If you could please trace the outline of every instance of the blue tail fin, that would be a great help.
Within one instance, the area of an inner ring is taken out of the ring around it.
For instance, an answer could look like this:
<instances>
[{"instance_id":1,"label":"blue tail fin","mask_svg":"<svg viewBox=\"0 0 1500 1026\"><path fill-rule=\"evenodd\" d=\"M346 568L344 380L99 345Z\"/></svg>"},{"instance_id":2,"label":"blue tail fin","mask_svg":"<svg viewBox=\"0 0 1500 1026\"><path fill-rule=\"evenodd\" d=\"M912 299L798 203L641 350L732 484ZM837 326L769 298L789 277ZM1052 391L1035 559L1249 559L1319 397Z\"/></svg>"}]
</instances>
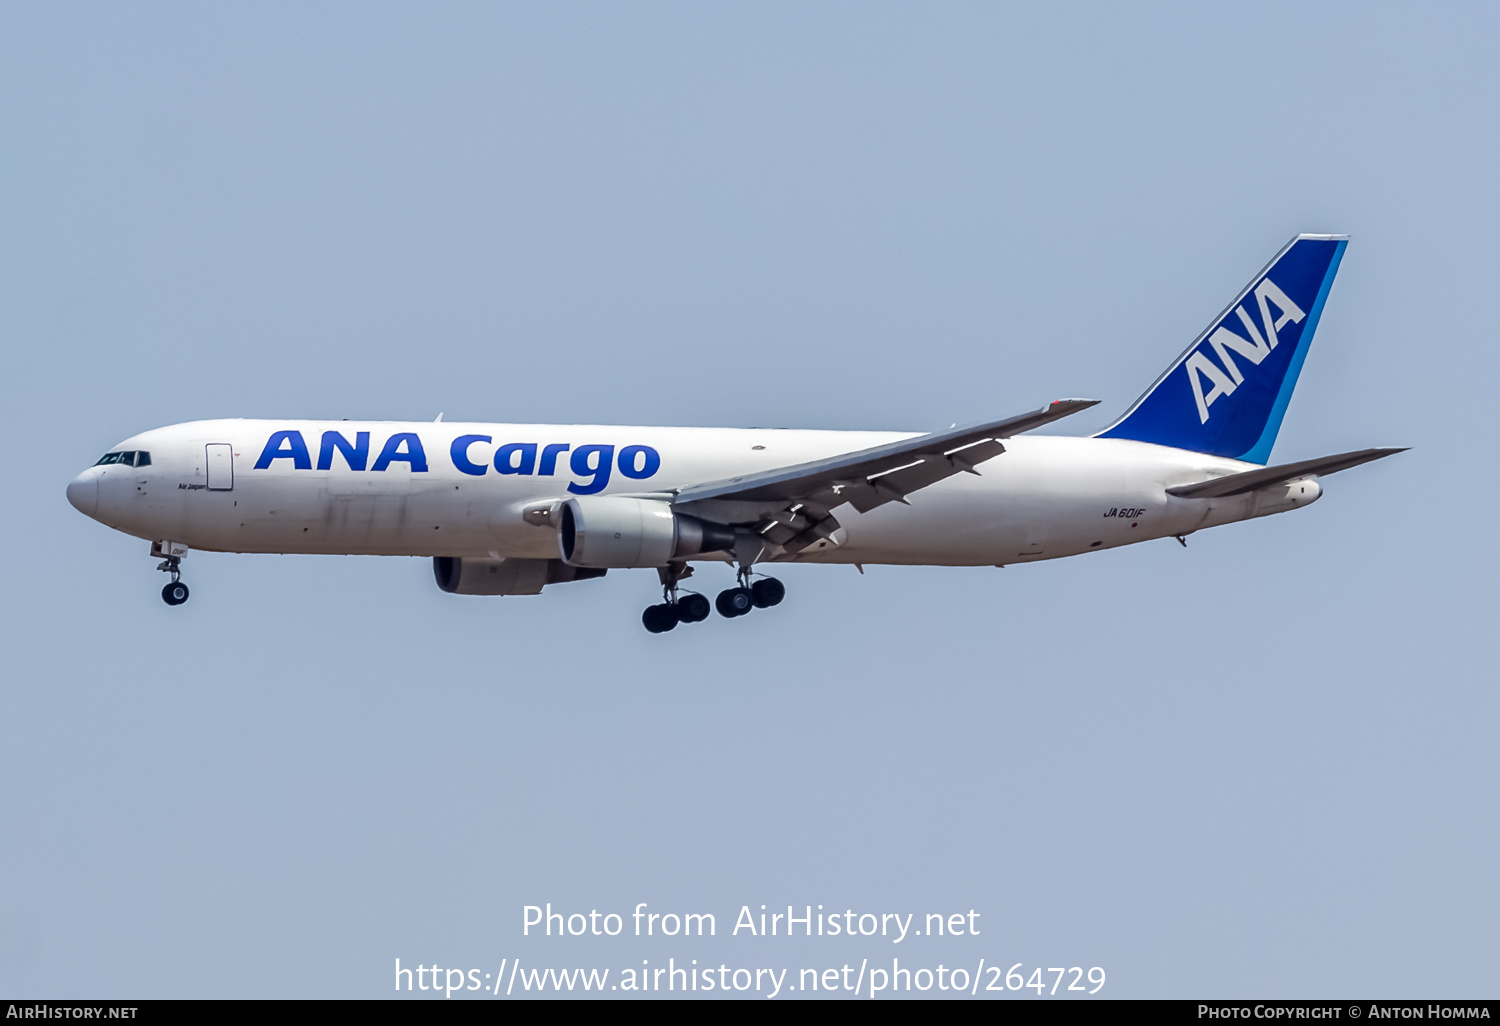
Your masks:
<instances>
[{"instance_id":1,"label":"blue tail fin","mask_svg":"<svg viewBox=\"0 0 1500 1026\"><path fill-rule=\"evenodd\" d=\"M1263 464L1267 461L1347 243L1345 236L1301 235L1291 241L1151 387L1115 424L1097 437L1131 439Z\"/></svg>"}]
</instances>

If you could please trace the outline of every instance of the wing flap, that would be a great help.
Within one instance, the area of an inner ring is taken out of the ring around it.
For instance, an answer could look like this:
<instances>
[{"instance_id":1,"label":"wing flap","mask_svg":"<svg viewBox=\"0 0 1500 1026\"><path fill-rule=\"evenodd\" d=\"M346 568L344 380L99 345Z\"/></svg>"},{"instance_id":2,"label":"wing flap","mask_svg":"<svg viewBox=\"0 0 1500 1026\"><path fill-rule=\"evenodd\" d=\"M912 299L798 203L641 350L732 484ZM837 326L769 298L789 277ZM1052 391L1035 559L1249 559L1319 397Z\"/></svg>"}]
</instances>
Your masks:
<instances>
[{"instance_id":1,"label":"wing flap","mask_svg":"<svg viewBox=\"0 0 1500 1026\"><path fill-rule=\"evenodd\" d=\"M911 461L889 470L867 476L863 487L857 485L844 497L862 513L888 501L906 502L905 496L958 473L978 473L975 466L1004 452L1005 446L995 439L984 439L948 452L918 453Z\"/></svg>"}]
</instances>

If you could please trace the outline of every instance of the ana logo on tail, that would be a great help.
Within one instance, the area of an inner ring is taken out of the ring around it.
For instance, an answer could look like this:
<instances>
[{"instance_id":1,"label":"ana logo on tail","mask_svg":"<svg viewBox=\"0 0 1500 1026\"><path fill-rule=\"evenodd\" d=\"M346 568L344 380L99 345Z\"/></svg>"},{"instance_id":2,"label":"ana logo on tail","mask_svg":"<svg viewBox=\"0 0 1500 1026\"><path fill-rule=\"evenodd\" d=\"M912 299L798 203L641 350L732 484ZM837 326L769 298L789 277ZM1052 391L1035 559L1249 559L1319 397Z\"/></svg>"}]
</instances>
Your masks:
<instances>
[{"instance_id":1,"label":"ana logo on tail","mask_svg":"<svg viewBox=\"0 0 1500 1026\"><path fill-rule=\"evenodd\" d=\"M1348 240L1342 236L1304 234L1290 240L1116 423L1097 437L1128 439L1266 464Z\"/></svg>"},{"instance_id":2,"label":"ana logo on tail","mask_svg":"<svg viewBox=\"0 0 1500 1026\"><path fill-rule=\"evenodd\" d=\"M1245 378L1230 351L1236 352L1257 366L1278 344L1277 332L1288 323L1301 323L1306 314L1268 277L1253 289L1259 308L1262 330L1258 330L1243 303L1234 310L1249 337L1240 336L1221 323L1205 341L1218 355L1222 368L1209 357L1204 346L1192 352L1186 360L1186 370L1196 403L1200 423L1206 423L1210 416L1209 408L1218 397L1230 395ZM1204 393L1205 378L1211 387ZM1272 306L1278 315L1273 321Z\"/></svg>"}]
</instances>

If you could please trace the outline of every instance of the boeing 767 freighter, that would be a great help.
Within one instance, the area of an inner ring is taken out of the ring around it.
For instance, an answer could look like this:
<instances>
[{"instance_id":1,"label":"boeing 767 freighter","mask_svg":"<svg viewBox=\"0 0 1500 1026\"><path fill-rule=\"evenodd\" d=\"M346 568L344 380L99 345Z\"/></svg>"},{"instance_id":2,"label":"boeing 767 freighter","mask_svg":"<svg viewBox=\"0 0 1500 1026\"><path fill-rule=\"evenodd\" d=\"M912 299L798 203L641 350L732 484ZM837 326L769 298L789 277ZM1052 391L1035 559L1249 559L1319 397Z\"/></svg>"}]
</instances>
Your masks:
<instances>
[{"instance_id":1,"label":"boeing 767 freighter","mask_svg":"<svg viewBox=\"0 0 1500 1026\"><path fill-rule=\"evenodd\" d=\"M531 595L551 584L601 577L610 569L655 568L664 598L642 615L647 630L657 634L710 616L709 599L681 586L698 560L733 564L738 581L717 596L717 611L730 618L782 602L786 589L759 570L774 562L999 565L1057 558L1163 538L1306 506L1321 495L1320 477L1404 450L1378 447L1278 466L1266 464L1348 240L1344 236L1302 235L1292 240L1115 424L1088 438L1024 434L1097 403L1064 398L1031 413L933 433L479 423L211 420L158 428L126 438L68 484L67 498L80 512L145 541L171 579L161 593L170 606L188 600L180 563L189 550L431 556L439 588L463 595Z\"/></svg>"}]
</instances>

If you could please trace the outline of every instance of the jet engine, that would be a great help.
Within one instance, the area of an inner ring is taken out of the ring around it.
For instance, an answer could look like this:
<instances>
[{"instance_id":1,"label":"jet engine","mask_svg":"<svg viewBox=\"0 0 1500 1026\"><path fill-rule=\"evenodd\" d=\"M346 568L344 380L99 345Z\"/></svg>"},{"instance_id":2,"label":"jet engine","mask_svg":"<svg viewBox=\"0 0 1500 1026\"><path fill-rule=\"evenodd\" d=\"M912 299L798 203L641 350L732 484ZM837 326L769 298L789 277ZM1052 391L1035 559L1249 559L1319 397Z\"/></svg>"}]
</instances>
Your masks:
<instances>
[{"instance_id":1,"label":"jet engine","mask_svg":"<svg viewBox=\"0 0 1500 1026\"><path fill-rule=\"evenodd\" d=\"M732 550L735 535L731 528L675 512L667 501L616 496L573 497L562 504L559 517L559 550L564 562L574 567L609 568L659 567L668 562L708 552Z\"/></svg>"}]
</instances>

